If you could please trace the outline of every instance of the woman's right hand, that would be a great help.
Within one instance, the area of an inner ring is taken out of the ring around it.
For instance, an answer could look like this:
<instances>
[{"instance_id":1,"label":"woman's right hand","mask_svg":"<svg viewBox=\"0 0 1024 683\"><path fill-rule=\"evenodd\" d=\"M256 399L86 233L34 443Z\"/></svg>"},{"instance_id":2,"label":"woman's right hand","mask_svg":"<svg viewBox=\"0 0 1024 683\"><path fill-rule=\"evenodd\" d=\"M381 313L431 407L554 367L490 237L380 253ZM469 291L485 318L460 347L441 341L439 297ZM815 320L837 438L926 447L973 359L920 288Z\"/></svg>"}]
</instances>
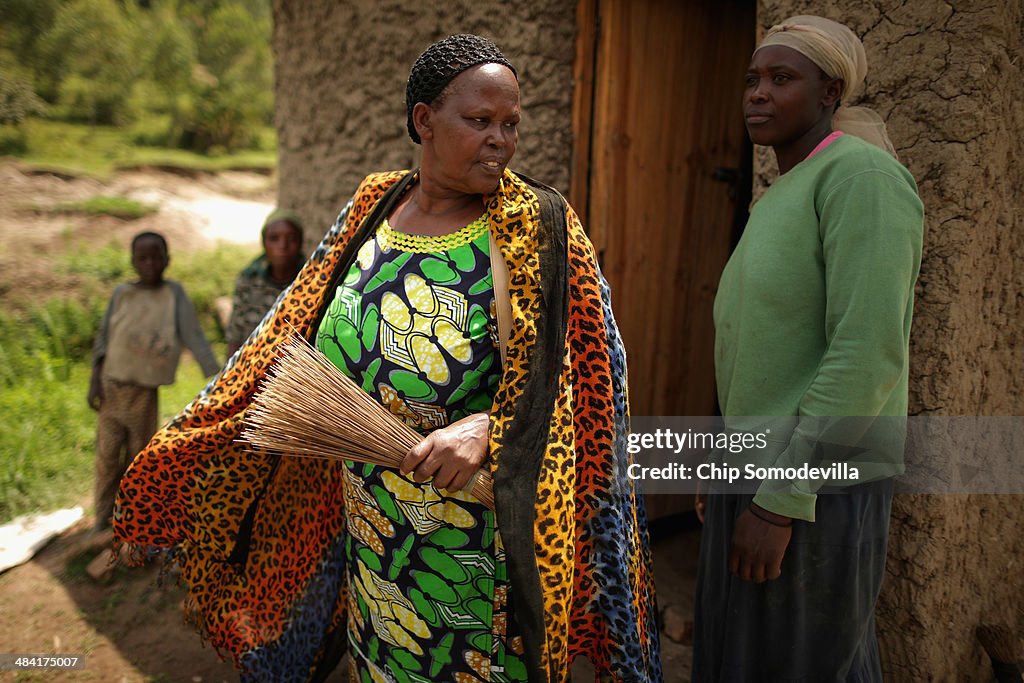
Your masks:
<instances>
[{"instance_id":1,"label":"woman's right hand","mask_svg":"<svg viewBox=\"0 0 1024 683\"><path fill-rule=\"evenodd\" d=\"M469 416L431 433L421 442L408 451L399 469L404 474L412 473L415 481L422 482L432 478L436 488L457 491L467 486L487 459L489 450L488 432L490 416L486 411Z\"/></svg>"}]
</instances>

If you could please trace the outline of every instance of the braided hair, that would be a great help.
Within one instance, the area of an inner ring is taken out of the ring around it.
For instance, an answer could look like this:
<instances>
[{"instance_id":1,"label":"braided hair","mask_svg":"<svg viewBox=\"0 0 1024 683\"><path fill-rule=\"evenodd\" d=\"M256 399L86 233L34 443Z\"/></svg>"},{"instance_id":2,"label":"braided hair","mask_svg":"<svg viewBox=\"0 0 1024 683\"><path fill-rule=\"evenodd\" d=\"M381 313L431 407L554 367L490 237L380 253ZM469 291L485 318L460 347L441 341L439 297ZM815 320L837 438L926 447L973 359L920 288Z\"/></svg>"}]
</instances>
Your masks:
<instances>
[{"instance_id":1,"label":"braided hair","mask_svg":"<svg viewBox=\"0 0 1024 683\"><path fill-rule=\"evenodd\" d=\"M420 102L433 105L449 83L462 72L474 66L487 63L496 63L509 68L517 78L517 71L493 42L486 38L470 34L452 35L433 44L420 54L412 68L406 87L407 127L411 138L417 145L422 142L414 126L412 113L415 105Z\"/></svg>"}]
</instances>

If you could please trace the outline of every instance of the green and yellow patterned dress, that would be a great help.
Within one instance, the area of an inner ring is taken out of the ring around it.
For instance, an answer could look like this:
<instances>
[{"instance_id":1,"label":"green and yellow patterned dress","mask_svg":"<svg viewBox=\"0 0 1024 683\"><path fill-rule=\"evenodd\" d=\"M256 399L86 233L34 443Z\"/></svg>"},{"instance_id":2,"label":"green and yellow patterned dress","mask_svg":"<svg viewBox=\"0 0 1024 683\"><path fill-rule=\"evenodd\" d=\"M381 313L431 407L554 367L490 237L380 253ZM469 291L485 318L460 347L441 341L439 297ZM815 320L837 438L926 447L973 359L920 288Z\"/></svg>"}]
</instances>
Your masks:
<instances>
[{"instance_id":1,"label":"green and yellow patterned dress","mask_svg":"<svg viewBox=\"0 0 1024 683\"><path fill-rule=\"evenodd\" d=\"M527 680L521 645L507 608L508 588L503 549L493 513L467 492L445 493L390 468L347 463L345 486L347 535L345 554L349 588L348 635L356 681L458 682ZM393 230L385 220L372 238L364 244L334 298L317 334L317 346L341 369L409 425L423 434L490 408L500 375L486 219L482 216L457 232L439 237L412 236Z\"/></svg>"}]
</instances>

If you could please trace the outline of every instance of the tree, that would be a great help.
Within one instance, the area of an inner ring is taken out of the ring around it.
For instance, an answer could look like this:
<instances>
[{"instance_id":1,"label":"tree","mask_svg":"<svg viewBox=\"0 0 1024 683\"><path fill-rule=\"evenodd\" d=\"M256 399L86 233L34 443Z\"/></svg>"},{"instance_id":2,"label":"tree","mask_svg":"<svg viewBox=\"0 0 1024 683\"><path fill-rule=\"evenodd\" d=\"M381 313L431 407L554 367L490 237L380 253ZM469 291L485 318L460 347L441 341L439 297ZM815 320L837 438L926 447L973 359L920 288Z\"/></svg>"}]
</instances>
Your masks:
<instances>
[{"instance_id":1,"label":"tree","mask_svg":"<svg viewBox=\"0 0 1024 683\"><path fill-rule=\"evenodd\" d=\"M269 46L271 28L269 14L254 14L237 2L223 2L205 18L197 43L199 59L206 72L217 81L195 82L195 115L188 130L194 147L207 148L215 145L229 149L250 146L256 142L255 135L260 126L271 122L273 113L272 84L272 59Z\"/></svg>"},{"instance_id":2,"label":"tree","mask_svg":"<svg viewBox=\"0 0 1024 683\"><path fill-rule=\"evenodd\" d=\"M28 116L45 113L46 109L45 103L33 91L31 85L26 79L18 77L0 68L0 125L7 124L20 124Z\"/></svg>"},{"instance_id":3,"label":"tree","mask_svg":"<svg viewBox=\"0 0 1024 683\"><path fill-rule=\"evenodd\" d=\"M0 4L0 49L9 54L16 63L25 68L31 69L38 68L39 64L37 44L39 39L50 27L61 4L61 0L3 0Z\"/></svg>"},{"instance_id":4,"label":"tree","mask_svg":"<svg viewBox=\"0 0 1024 683\"><path fill-rule=\"evenodd\" d=\"M58 106L60 114L70 119L107 124L125 123L133 117L128 103L132 85L138 76L138 62L133 53L134 31L120 5L112 0L72 0L57 11L52 25L40 38L40 52L46 61L41 70L44 75L44 91Z\"/></svg>"}]
</instances>

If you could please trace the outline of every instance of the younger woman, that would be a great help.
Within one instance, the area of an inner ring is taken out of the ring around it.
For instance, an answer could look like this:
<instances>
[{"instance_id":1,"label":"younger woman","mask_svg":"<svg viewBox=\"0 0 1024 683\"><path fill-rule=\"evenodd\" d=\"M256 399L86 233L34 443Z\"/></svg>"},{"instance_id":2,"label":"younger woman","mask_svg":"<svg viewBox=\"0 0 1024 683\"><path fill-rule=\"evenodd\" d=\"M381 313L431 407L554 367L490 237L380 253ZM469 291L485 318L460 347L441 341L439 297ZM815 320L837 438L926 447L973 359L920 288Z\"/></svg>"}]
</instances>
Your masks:
<instances>
[{"instance_id":1,"label":"younger woman","mask_svg":"<svg viewBox=\"0 0 1024 683\"><path fill-rule=\"evenodd\" d=\"M800 418L791 436L778 444L766 466L795 467L818 455L808 418L902 416L907 414L909 337L915 284L920 264L924 212L911 174L895 159L881 119L872 112L844 104L865 78L866 60L862 43L846 26L818 17L794 17L772 28L752 56L742 108L751 140L774 149L781 176L754 207L743 235L722 276L715 304L717 386L723 416L791 416ZM884 570L892 481L882 479L826 494L811 482L763 482L754 496L713 494L707 497L697 590L694 681L882 680L872 617Z\"/></svg>"}]
</instances>

